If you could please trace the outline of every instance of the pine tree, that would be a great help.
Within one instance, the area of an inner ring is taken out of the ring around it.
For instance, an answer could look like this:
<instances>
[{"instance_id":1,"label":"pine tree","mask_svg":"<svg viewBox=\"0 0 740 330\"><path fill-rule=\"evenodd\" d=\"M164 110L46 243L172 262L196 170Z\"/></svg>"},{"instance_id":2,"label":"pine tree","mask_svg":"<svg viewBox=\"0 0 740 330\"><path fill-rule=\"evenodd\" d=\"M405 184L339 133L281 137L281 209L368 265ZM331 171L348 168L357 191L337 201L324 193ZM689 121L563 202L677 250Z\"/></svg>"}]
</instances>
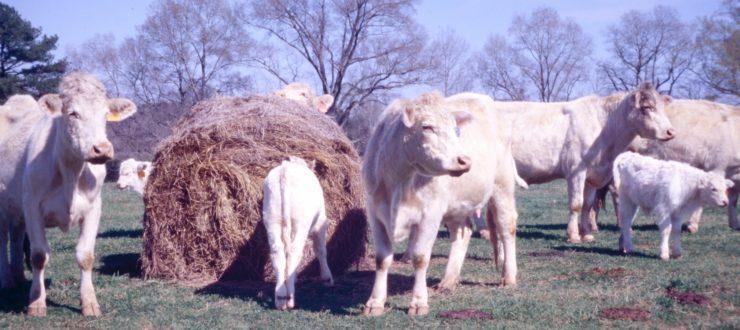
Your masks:
<instances>
[{"instance_id":1,"label":"pine tree","mask_svg":"<svg viewBox=\"0 0 740 330\"><path fill-rule=\"evenodd\" d=\"M56 46L59 37L43 35L40 29L33 27L29 21L23 19L13 7L0 2L0 104L13 94L22 93L31 94L37 97L43 94L54 92L58 83L66 68L66 64L64 60L55 61L52 52Z\"/></svg>"}]
</instances>

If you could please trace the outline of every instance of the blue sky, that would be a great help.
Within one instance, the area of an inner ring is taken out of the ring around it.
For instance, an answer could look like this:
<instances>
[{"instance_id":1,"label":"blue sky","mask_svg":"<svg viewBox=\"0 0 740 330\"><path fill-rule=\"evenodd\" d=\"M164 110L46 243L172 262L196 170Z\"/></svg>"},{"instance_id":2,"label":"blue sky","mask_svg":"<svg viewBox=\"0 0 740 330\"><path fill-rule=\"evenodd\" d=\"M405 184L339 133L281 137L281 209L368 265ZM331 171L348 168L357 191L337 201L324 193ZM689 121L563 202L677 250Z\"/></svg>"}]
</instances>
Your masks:
<instances>
[{"instance_id":1,"label":"blue sky","mask_svg":"<svg viewBox=\"0 0 740 330\"><path fill-rule=\"evenodd\" d=\"M422 0L417 8L417 19L432 35L442 29L451 28L465 38L474 50L481 48L488 36L493 33L505 33L515 15L527 13L540 6L552 6L564 17L571 17L580 23L586 32L592 36L598 50L603 49L602 37L607 26L617 21L622 14L631 9L649 9L656 5L663 4L675 7L683 19L689 20L698 16L710 14L720 7L721 1L681 0L664 1L656 0L568 0L552 1L530 0L505 1L501 0ZM60 38L60 47L58 54L62 55L67 45L78 45L97 34L111 33L119 39L135 34L136 27L144 21L150 1L146 0L87 0L11 0L7 2L17 9L24 18L28 19L36 26L41 26L46 34L57 34Z\"/></svg>"}]
</instances>

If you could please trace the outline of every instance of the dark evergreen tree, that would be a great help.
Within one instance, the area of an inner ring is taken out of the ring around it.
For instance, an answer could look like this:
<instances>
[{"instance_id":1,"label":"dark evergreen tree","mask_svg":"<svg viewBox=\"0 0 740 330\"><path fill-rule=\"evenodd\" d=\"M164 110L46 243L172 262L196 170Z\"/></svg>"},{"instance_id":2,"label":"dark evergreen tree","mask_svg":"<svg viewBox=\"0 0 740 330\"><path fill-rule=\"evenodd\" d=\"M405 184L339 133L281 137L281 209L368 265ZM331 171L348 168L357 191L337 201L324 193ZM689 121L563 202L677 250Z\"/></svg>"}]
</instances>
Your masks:
<instances>
[{"instance_id":1,"label":"dark evergreen tree","mask_svg":"<svg viewBox=\"0 0 740 330\"><path fill-rule=\"evenodd\" d=\"M5 102L8 97L14 94L21 93L31 94L37 97L41 95L55 91L58 83L66 68L66 64L64 60L55 61L52 52L56 46L59 37L43 35L40 29L33 27L29 21L23 19L14 8L4 3L0 3L0 104Z\"/></svg>"}]
</instances>

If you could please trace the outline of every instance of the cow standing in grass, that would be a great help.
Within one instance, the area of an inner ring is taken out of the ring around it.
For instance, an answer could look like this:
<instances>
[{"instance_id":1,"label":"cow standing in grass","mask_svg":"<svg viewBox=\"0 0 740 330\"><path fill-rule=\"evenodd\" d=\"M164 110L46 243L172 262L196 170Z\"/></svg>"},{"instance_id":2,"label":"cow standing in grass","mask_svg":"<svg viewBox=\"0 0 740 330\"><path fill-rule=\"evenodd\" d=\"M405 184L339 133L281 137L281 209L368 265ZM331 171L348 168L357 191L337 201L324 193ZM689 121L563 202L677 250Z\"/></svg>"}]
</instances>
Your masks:
<instances>
[{"instance_id":1,"label":"cow standing in grass","mask_svg":"<svg viewBox=\"0 0 740 330\"><path fill-rule=\"evenodd\" d=\"M327 262L326 237L328 227L323 191L317 178L309 166L303 159L291 156L269 172L263 184L263 194L262 217L269 241L271 261L276 275L275 305L278 310L292 309L295 305L295 284L298 267L301 262L305 243L309 235L313 236L313 247L319 262L321 279L325 285L333 286L333 278Z\"/></svg>"},{"instance_id":2,"label":"cow standing in grass","mask_svg":"<svg viewBox=\"0 0 740 330\"><path fill-rule=\"evenodd\" d=\"M117 187L120 189L130 189L143 196L145 187L152 169L152 163L145 161L138 161L132 158L122 161L119 168L119 177L117 181Z\"/></svg>"},{"instance_id":3,"label":"cow standing in grass","mask_svg":"<svg viewBox=\"0 0 740 330\"><path fill-rule=\"evenodd\" d=\"M118 121L126 118L136 111L136 106L128 99L109 99L102 84L92 76L80 73L71 73L63 77L59 87L60 95L47 95L38 103L44 111L29 109L5 131L0 133L0 157L4 162L0 167L0 245L5 256L8 229L10 233L12 255L16 256L22 245L24 226L29 238L33 280L29 297L28 314L34 316L46 316L46 294L44 280L44 270L49 260L50 250L45 233L46 227L58 227L65 232L73 225L80 225L80 233L76 247L76 259L81 271L81 283L80 287L82 314L94 316L101 315L92 282L92 269L94 261L94 248L101 212L102 203L100 193L106 173L104 163L113 157L114 150L106 135L106 121ZM13 283L6 278L8 263L4 256L0 266L3 284ZM22 261L18 258L12 258L10 268L15 270L20 269L22 279Z\"/></svg>"},{"instance_id":4,"label":"cow standing in grass","mask_svg":"<svg viewBox=\"0 0 740 330\"><path fill-rule=\"evenodd\" d=\"M634 249L631 237L632 232L631 227L638 207L655 214L661 237L660 258L666 261L669 257L678 258L682 256L680 236L682 221L705 205L714 205L726 208L729 203L727 192L734 184L722 175L706 172L686 164L673 161L664 161L630 152L626 152L617 157L614 163L613 176L619 202L619 221L621 229L620 248L624 253L632 253ZM672 242L669 254L669 237Z\"/></svg>"},{"instance_id":5,"label":"cow standing in grass","mask_svg":"<svg viewBox=\"0 0 740 330\"><path fill-rule=\"evenodd\" d=\"M484 95L466 93L444 98L436 93L423 95L415 100L398 100L389 105L382 115L369 141L363 161L363 176L366 192L366 212L372 232L376 256L376 274L372 293L364 308L365 315L379 315L384 312L387 293L388 275L393 259L393 244L408 237L410 232L415 232L411 239L414 276L413 296L408 311L409 315L423 315L429 312L426 275L434 242L441 222L446 224L450 231L452 242L445 278L440 285L441 289L452 288L457 282L472 231L469 217L490 201L489 207L494 214L489 226L497 228L503 240L504 254L503 285L516 285L516 263L515 236L517 215L514 196L516 172L510 148L510 131L506 122L497 118L497 113L491 110L493 99Z\"/></svg>"},{"instance_id":6,"label":"cow standing in grass","mask_svg":"<svg viewBox=\"0 0 740 330\"><path fill-rule=\"evenodd\" d=\"M568 241L575 243L594 240L589 213L581 210L590 210L594 202L596 190L606 185L611 179L612 161L624 150L637 135L649 139L668 140L674 137L676 133L664 111L665 105L671 102L671 97L659 95L650 83L645 83L630 93L621 93L606 97L589 96L566 102L545 103L527 102L496 102L494 109L507 116L513 127L512 149L519 175L529 184L543 183L562 178L567 180L570 212L567 229Z\"/></svg>"}]
</instances>

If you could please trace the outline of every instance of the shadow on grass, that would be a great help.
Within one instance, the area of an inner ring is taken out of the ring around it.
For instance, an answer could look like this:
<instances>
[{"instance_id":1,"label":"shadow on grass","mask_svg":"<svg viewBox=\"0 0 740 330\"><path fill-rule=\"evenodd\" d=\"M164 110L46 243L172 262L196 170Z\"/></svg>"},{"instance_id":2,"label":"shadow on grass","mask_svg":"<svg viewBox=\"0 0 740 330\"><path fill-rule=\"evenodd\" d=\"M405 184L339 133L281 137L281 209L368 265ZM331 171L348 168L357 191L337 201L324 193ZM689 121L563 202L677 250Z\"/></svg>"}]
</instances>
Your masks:
<instances>
[{"instance_id":1,"label":"shadow on grass","mask_svg":"<svg viewBox=\"0 0 740 330\"><path fill-rule=\"evenodd\" d=\"M124 253L122 254L105 255L101 260L102 265L97 270L99 273L107 275L125 275L131 278L141 277L141 269L139 261L141 255L137 253Z\"/></svg>"},{"instance_id":2,"label":"shadow on grass","mask_svg":"<svg viewBox=\"0 0 740 330\"><path fill-rule=\"evenodd\" d=\"M560 224L522 224L517 227L528 229L550 230L566 230L567 226L567 224L564 223Z\"/></svg>"},{"instance_id":3,"label":"shadow on grass","mask_svg":"<svg viewBox=\"0 0 740 330\"><path fill-rule=\"evenodd\" d=\"M0 290L0 309L0 313L24 313L28 302L28 296L32 282L29 280L25 280L24 282L11 289ZM47 306L62 307L75 311L73 307L58 304L49 300L47 295ZM50 290L52 282L51 279L45 279L45 285L47 292ZM80 311L78 308L76 311Z\"/></svg>"},{"instance_id":4,"label":"shadow on grass","mask_svg":"<svg viewBox=\"0 0 740 330\"><path fill-rule=\"evenodd\" d=\"M375 271L353 271L335 279L335 284L331 287L326 287L313 279L303 279L299 278L296 284L296 309L311 311L327 311L336 315L350 315L356 313L353 309L361 308L369 297L374 283ZM253 301L265 308L274 309L274 282L265 282L245 281L243 282L217 282L196 291L197 294L213 294L231 298L236 298L248 301ZM409 294L413 287L414 278L410 276L397 274L389 274L388 279L389 286L388 295ZM439 282L439 280L430 280L427 285L431 286Z\"/></svg>"},{"instance_id":5,"label":"shadow on grass","mask_svg":"<svg viewBox=\"0 0 740 330\"><path fill-rule=\"evenodd\" d=\"M517 238L526 239L530 239L535 240L533 239L555 240L563 240L562 236L558 235L543 233L545 232L535 231L518 231L516 234Z\"/></svg>"},{"instance_id":6,"label":"shadow on grass","mask_svg":"<svg viewBox=\"0 0 740 330\"><path fill-rule=\"evenodd\" d=\"M131 230L119 229L116 230L109 230L99 234L97 238L138 238L143 236L143 229L133 229Z\"/></svg>"},{"instance_id":7,"label":"shadow on grass","mask_svg":"<svg viewBox=\"0 0 740 330\"><path fill-rule=\"evenodd\" d=\"M569 252L567 251L586 253L591 253L604 255L611 256L616 256L621 257L625 256L645 258L649 258L653 259L656 256L646 254L639 252L633 252L632 254L626 255L617 249L600 247L574 246L556 246L551 249L560 251Z\"/></svg>"}]
</instances>

